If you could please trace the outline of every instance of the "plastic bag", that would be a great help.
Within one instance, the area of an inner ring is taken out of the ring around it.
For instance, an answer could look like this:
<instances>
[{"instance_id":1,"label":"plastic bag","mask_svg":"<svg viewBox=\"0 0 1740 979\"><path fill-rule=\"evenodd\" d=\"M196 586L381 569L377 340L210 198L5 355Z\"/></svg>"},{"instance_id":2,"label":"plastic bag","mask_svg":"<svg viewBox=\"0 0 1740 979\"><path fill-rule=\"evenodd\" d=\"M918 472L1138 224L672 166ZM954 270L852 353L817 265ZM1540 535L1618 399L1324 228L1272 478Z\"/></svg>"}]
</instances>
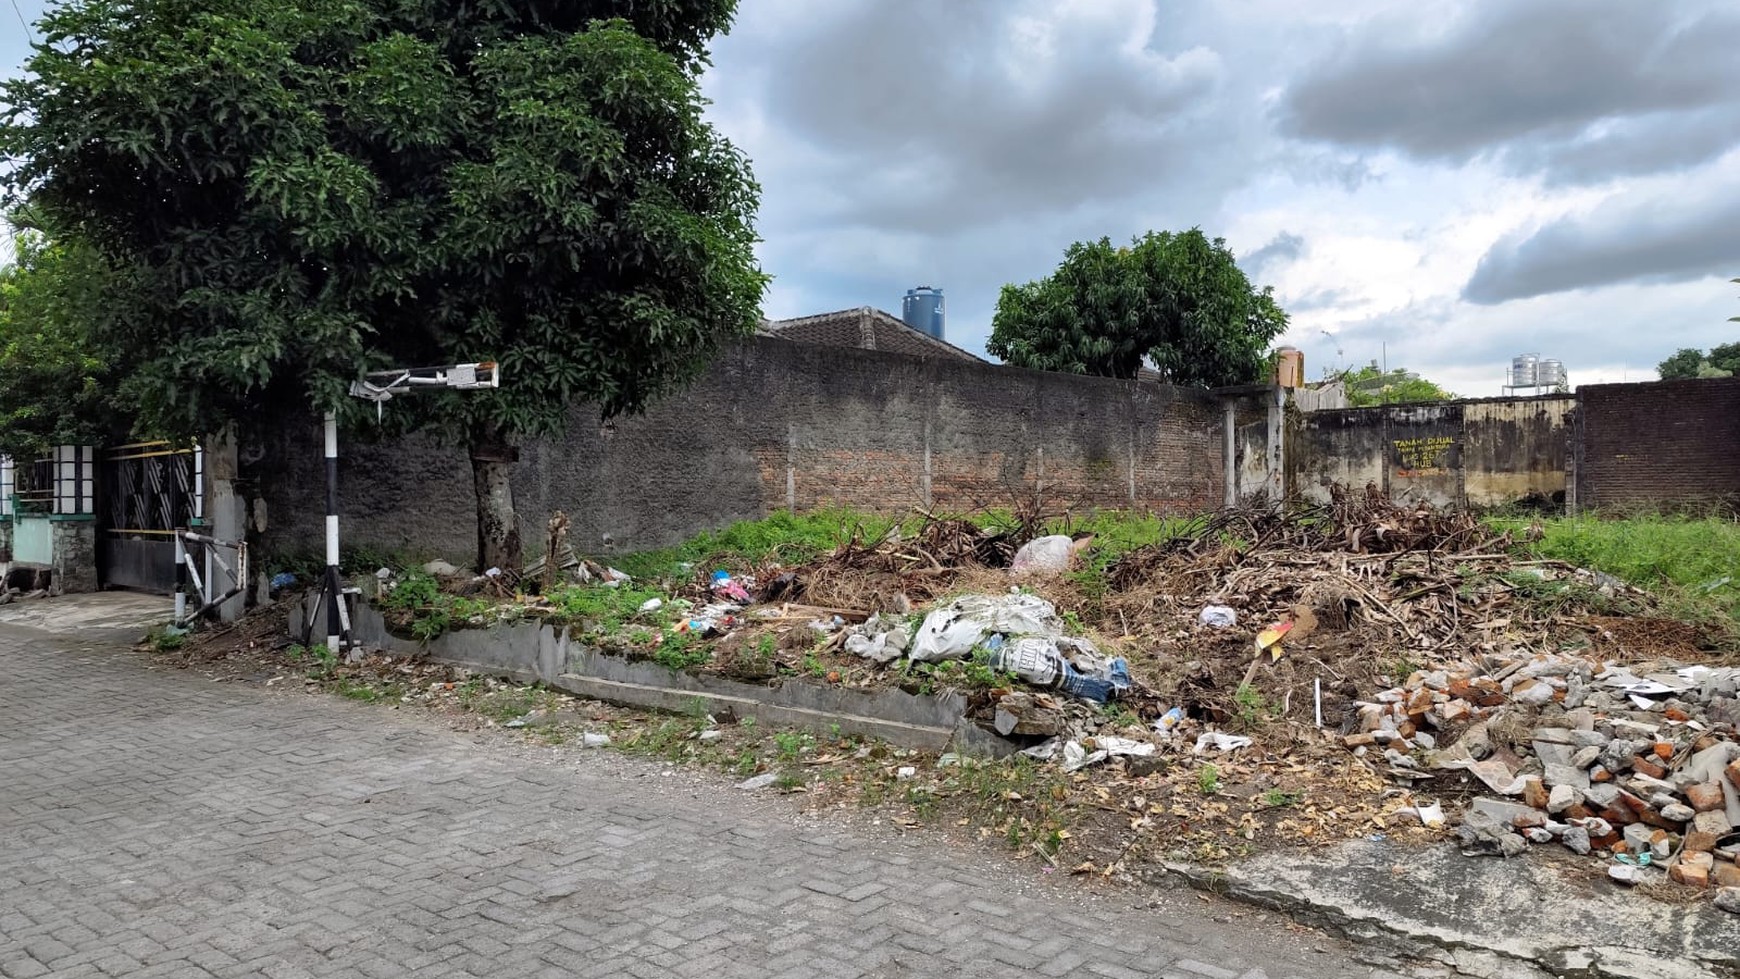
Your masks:
<instances>
[{"instance_id":1,"label":"plastic bag","mask_svg":"<svg viewBox=\"0 0 1740 979\"><path fill-rule=\"evenodd\" d=\"M989 635L999 633L1009 636L1040 636L1055 638L1061 635L1062 625L1051 603L1030 594L1006 594L1002 595L967 595L927 615L914 638L910 659L919 662L937 662L965 657Z\"/></svg>"},{"instance_id":2,"label":"plastic bag","mask_svg":"<svg viewBox=\"0 0 1740 979\"><path fill-rule=\"evenodd\" d=\"M906 620L895 617L884 617L878 612L864 623L848 629L844 645L847 651L880 664L891 662L903 656L910 640L910 626Z\"/></svg>"},{"instance_id":3,"label":"plastic bag","mask_svg":"<svg viewBox=\"0 0 1740 979\"><path fill-rule=\"evenodd\" d=\"M1018 550L1011 564L1011 572L1016 574L1039 573L1058 573L1068 569L1073 555L1073 540L1066 535L1051 535L1031 540Z\"/></svg>"},{"instance_id":4,"label":"plastic bag","mask_svg":"<svg viewBox=\"0 0 1740 979\"><path fill-rule=\"evenodd\" d=\"M1199 612L1199 621L1203 624L1218 628L1228 628L1237 625L1237 612L1228 606L1220 605L1208 605Z\"/></svg>"}]
</instances>

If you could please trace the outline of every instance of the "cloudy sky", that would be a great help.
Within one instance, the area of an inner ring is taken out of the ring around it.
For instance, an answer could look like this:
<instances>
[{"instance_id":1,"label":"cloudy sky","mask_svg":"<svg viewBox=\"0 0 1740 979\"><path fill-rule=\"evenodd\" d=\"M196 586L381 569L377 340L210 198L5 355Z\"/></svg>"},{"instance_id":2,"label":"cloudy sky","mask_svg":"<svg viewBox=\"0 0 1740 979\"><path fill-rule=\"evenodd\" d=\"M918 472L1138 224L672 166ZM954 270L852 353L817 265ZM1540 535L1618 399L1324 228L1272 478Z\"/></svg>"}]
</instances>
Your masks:
<instances>
[{"instance_id":1,"label":"cloudy sky","mask_svg":"<svg viewBox=\"0 0 1740 979\"><path fill-rule=\"evenodd\" d=\"M1727 281L1740 274L1740 4L1725 0L1344 0L744 0L736 30L717 46L708 85L715 122L750 153L764 187L762 261L775 278L768 314L786 317L870 303L897 312L905 288L926 283L947 289L950 339L981 352L1000 285L1046 275L1073 240L1197 226L1226 239L1257 282L1275 285L1313 378L1323 367L1384 357L1471 395L1496 394L1510 356L1528 351L1566 360L1574 382L1647 378L1672 349L1740 339L1740 287Z\"/></svg>"},{"instance_id":2,"label":"cloudy sky","mask_svg":"<svg viewBox=\"0 0 1740 979\"><path fill-rule=\"evenodd\" d=\"M1294 324L1285 340L1305 349L1309 372L1385 357L1469 395L1496 394L1508 358L1527 351L1566 360L1574 383L1647 378L1669 352L1739 339L1740 267L1740 4L1725 0L1025 0L743 0L736 29L718 44L707 84L714 122L751 155L764 188L761 259L775 279L766 312L786 317L868 304L897 312L905 288L925 283L947 289L950 340L981 353L1000 285L1046 275L1071 241L1195 226L1226 239L1258 283L1274 285ZM22 26L0 24L0 63L9 71L23 59ZM31 19L43 0L16 0Z\"/></svg>"}]
</instances>

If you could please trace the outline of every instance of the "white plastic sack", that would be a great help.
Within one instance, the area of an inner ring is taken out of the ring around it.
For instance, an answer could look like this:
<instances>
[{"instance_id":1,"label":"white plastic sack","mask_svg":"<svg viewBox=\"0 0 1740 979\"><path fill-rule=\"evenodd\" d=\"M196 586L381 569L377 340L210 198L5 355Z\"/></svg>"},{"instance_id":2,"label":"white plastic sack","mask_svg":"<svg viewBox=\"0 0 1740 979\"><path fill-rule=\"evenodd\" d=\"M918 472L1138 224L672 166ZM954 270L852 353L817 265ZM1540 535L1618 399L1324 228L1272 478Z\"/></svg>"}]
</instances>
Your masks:
<instances>
[{"instance_id":1,"label":"white plastic sack","mask_svg":"<svg viewBox=\"0 0 1740 979\"><path fill-rule=\"evenodd\" d=\"M910 657L915 662L936 662L967 657L973 648L991 634L998 633L1012 637L1036 635L1054 639L1061 635L1062 625L1051 603L1031 594L1007 594L1003 595L967 595L928 614L913 641Z\"/></svg>"},{"instance_id":2,"label":"white plastic sack","mask_svg":"<svg viewBox=\"0 0 1740 979\"><path fill-rule=\"evenodd\" d=\"M1058 683L1064 670L1063 658L1052 640L1042 637L1026 637L1009 642L994 659L995 668L1014 673L1028 683L1042 687L1051 687Z\"/></svg>"},{"instance_id":3,"label":"white plastic sack","mask_svg":"<svg viewBox=\"0 0 1740 979\"><path fill-rule=\"evenodd\" d=\"M1021 547L1016 553L1011 566L1011 572L1017 574L1062 572L1068 569L1072 557L1073 539L1064 535L1052 535L1034 539Z\"/></svg>"}]
</instances>

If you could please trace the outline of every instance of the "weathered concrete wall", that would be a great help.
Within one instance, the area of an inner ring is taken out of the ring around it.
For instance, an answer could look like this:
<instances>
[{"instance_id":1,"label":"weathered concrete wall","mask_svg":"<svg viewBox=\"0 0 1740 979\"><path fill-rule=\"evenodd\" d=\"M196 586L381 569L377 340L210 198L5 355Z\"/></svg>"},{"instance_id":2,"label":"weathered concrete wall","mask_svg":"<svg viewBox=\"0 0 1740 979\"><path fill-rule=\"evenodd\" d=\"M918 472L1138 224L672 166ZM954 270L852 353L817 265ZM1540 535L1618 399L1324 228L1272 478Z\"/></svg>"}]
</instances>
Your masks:
<instances>
[{"instance_id":1,"label":"weathered concrete wall","mask_svg":"<svg viewBox=\"0 0 1740 979\"><path fill-rule=\"evenodd\" d=\"M1577 400L1569 395L1316 411L1294 414L1289 432L1288 483L1291 491L1308 500L1327 501L1331 484L1358 489L1374 484L1400 500L1420 500L1443 506L1493 506L1533 499L1562 503L1565 496L1570 432L1567 421Z\"/></svg>"},{"instance_id":2,"label":"weathered concrete wall","mask_svg":"<svg viewBox=\"0 0 1740 979\"><path fill-rule=\"evenodd\" d=\"M1740 421L1740 379L1708 379L1634 384L1591 385L1580 388L1576 424L1580 450L1576 461L1576 504L1579 509L1668 509L1740 504Z\"/></svg>"},{"instance_id":3,"label":"weathered concrete wall","mask_svg":"<svg viewBox=\"0 0 1740 979\"><path fill-rule=\"evenodd\" d=\"M1268 417L1259 393L1217 394L1156 385L759 339L728 350L694 386L640 416L602 424L591 407L577 405L566 437L524 446L513 483L529 546L535 552L542 520L559 507L573 518L572 541L583 551L598 553L663 546L699 531L784 508L802 511L837 505L894 513L916 505L952 511L1012 503L1038 493L1049 510L1110 507L1191 513L1220 505L1226 484L1223 422L1229 397L1242 420ZM474 496L465 451L419 438L374 445L352 438L342 444L340 477L343 536L348 544L447 557L462 562L474 549ZM257 542L270 554L318 548L323 504L320 452L314 418L277 419L244 435L239 461Z\"/></svg>"}]
</instances>

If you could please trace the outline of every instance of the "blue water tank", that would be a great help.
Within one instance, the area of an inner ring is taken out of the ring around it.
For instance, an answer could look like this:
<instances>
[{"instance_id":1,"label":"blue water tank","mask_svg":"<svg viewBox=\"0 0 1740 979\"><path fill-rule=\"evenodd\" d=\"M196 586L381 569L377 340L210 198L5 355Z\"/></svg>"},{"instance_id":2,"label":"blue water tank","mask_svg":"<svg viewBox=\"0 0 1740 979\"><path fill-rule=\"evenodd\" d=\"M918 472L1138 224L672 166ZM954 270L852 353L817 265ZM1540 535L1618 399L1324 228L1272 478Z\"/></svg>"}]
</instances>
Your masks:
<instances>
[{"instance_id":1,"label":"blue water tank","mask_svg":"<svg viewBox=\"0 0 1740 979\"><path fill-rule=\"evenodd\" d=\"M907 291L903 305L902 321L912 328L939 340L944 338L945 322L945 301L942 289L921 286Z\"/></svg>"}]
</instances>

